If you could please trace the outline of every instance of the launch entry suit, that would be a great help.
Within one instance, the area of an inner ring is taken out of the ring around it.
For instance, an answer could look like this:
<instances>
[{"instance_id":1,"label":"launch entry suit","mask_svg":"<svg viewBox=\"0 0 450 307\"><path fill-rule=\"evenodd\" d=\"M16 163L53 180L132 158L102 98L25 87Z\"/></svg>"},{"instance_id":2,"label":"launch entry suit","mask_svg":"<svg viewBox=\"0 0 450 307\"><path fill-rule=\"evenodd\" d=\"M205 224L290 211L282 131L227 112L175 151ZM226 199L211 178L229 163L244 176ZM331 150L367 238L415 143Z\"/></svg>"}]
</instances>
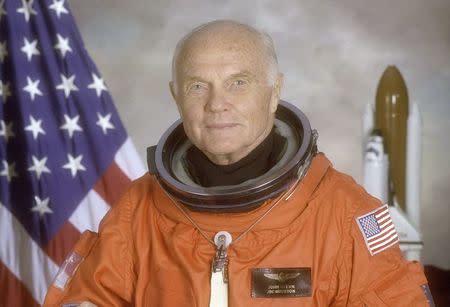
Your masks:
<instances>
[{"instance_id":1,"label":"launch entry suit","mask_svg":"<svg viewBox=\"0 0 450 307\"><path fill-rule=\"evenodd\" d=\"M401 254L394 230L394 241L378 238L383 246L369 245L364 224L365 218L374 218L383 205L369 195L349 177L336 171L323 154L317 154L313 160L307 174L287 199L283 198L278 205L240 240L230 245L228 252L229 306L428 306L429 292L426 279L419 263L405 261ZM148 174L133 183L132 187L108 214L100 226L99 234L86 231L74 249L74 253L69 257L68 264L49 289L44 306L73 306L87 300L99 306L208 306L210 297L211 262L215 254L215 246L208 242L172 202L153 176ZM238 213L189 212L190 216L207 235L213 237L218 231L226 230L235 238L257 220L275 200L268 200L261 206L251 211Z\"/></svg>"}]
</instances>

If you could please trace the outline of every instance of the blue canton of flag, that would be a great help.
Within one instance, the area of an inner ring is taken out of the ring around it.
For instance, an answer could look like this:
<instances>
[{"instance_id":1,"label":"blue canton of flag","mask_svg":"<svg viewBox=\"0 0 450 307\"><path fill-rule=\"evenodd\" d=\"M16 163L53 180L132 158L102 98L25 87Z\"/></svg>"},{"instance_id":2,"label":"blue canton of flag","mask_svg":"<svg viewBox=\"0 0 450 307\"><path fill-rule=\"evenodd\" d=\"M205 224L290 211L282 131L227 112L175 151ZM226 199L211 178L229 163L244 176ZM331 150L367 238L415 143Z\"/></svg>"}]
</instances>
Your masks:
<instances>
[{"instance_id":1,"label":"blue canton of flag","mask_svg":"<svg viewBox=\"0 0 450 307\"><path fill-rule=\"evenodd\" d=\"M372 256L396 244L399 240L395 227L390 216L388 205L385 205L381 207L357 218L356 221L361 231L368 249Z\"/></svg>"},{"instance_id":2,"label":"blue canton of flag","mask_svg":"<svg viewBox=\"0 0 450 307\"><path fill-rule=\"evenodd\" d=\"M34 303L42 303L47 287L62 261L61 256L55 256L53 240L61 233L75 232L74 239L86 228L96 228L85 224L89 217L82 214L94 212L95 225L108 208L108 197L98 183L100 179L108 181L104 174L112 174L109 179L126 178L125 182L141 174L143 169L126 133L103 80L85 48L73 18L64 0L0 0L0 280L15 280L24 285ZM15 287L6 285L6 297L1 298L12 304L11 296ZM126 164L125 151L130 152L135 165ZM90 205L94 202L106 204L99 212Z\"/></svg>"}]
</instances>

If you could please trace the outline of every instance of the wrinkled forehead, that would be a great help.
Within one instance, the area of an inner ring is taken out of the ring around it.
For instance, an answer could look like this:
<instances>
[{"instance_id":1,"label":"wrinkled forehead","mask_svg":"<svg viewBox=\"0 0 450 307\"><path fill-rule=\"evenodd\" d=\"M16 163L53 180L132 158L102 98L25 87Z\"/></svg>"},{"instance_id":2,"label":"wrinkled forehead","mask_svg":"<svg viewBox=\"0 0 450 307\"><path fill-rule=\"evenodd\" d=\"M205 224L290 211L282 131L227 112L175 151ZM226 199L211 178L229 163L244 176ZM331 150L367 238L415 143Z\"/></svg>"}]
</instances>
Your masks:
<instances>
[{"instance_id":1,"label":"wrinkled forehead","mask_svg":"<svg viewBox=\"0 0 450 307\"><path fill-rule=\"evenodd\" d=\"M240 32L235 31L231 32L209 33L206 35L200 35L192 38L185 42L176 59L177 73L185 73L189 71L195 70L196 66L215 66L217 67L231 65L246 67L246 69L252 69L256 71L263 71L268 62L264 46L259 37L253 33L244 31Z\"/></svg>"}]
</instances>

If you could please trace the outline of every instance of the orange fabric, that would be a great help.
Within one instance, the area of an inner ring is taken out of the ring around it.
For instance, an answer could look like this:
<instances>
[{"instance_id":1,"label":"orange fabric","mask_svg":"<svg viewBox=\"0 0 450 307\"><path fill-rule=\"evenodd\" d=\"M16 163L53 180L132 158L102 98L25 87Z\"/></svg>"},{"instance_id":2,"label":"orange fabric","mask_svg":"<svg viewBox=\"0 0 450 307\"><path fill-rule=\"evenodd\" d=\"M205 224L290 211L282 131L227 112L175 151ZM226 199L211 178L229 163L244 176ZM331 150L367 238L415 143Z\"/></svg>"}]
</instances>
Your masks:
<instances>
[{"instance_id":1,"label":"orange fabric","mask_svg":"<svg viewBox=\"0 0 450 307\"><path fill-rule=\"evenodd\" d=\"M398 306L428 306L420 285L427 283L420 264L407 262L402 257L398 244L373 256L368 251L361 233L354 218L373 210L381 205L379 201L370 196L349 177L334 170L324 155L319 153L314 160L306 176L289 199L281 202L276 208L239 241L229 247L229 306ZM151 175L147 174L136 182L102 221L98 237L71 280L63 290L50 286L44 306L59 306L66 303L79 303L86 300L100 306L209 306L211 262L215 253L214 246L204 239L171 202ZM283 268L310 267L312 272L312 296L293 298L251 298L251 268L263 268ZM227 230L235 238L262 214L271 205L270 201L251 212L222 214L191 212L192 217L211 238L219 230Z\"/></svg>"}]
</instances>

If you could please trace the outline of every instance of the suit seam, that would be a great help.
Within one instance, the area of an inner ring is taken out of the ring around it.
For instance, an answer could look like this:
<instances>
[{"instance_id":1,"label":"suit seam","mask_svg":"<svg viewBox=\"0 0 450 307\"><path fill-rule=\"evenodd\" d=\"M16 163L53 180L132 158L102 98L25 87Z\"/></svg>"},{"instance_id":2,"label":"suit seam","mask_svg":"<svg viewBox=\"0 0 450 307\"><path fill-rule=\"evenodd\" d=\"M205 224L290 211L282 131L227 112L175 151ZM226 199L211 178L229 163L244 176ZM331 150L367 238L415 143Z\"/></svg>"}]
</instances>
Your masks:
<instances>
[{"instance_id":1,"label":"suit seam","mask_svg":"<svg viewBox=\"0 0 450 307\"><path fill-rule=\"evenodd\" d=\"M130 193L126 193L125 198L125 205L123 209L123 221L125 225L127 230L122 237L125 239L125 250L123 253L123 261L125 264L125 268L123 278L124 276L124 282L125 298L129 295L132 300L131 285L130 283L131 279L132 262L130 261L131 257L131 249L134 244L134 240L132 235L131 225L132 215L131 204Z\"/></svg>"}]
</instances>

